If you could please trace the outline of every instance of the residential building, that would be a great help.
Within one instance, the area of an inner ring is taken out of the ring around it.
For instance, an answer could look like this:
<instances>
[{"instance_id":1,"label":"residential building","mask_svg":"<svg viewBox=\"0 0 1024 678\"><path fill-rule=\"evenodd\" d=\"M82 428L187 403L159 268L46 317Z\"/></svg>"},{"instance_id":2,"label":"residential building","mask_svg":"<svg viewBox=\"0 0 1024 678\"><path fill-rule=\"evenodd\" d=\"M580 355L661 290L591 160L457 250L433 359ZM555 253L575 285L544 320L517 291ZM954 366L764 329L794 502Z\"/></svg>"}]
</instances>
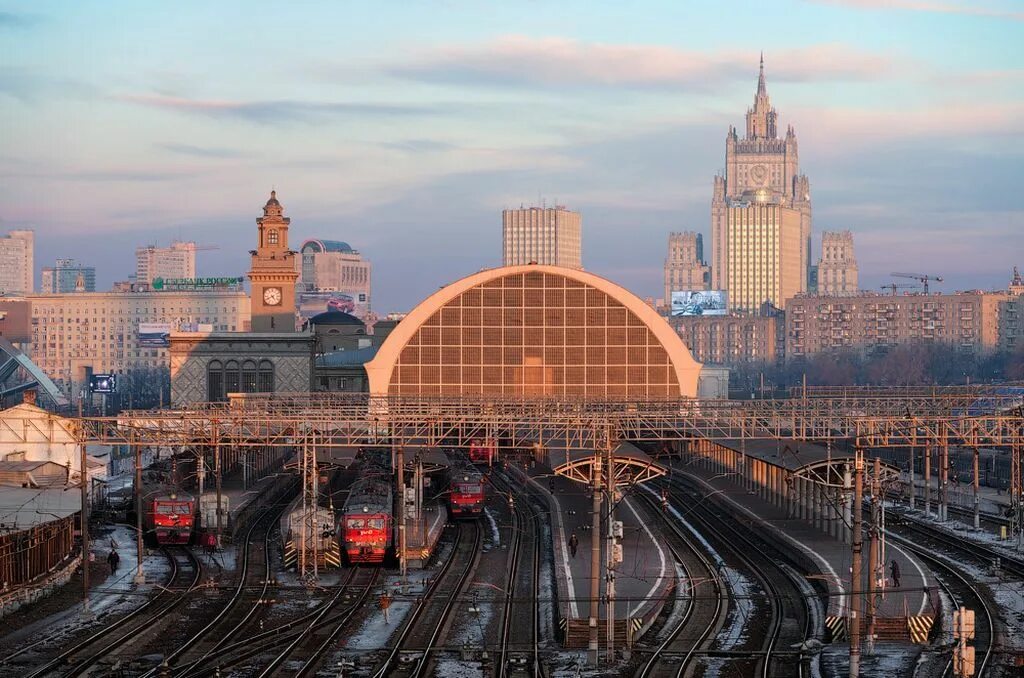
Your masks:
<instances>
[{"instance_id":1,"label":"residential building","mask_svg":"<svg viewBox=\"0 0 1024 678\"><path fill-rule=\"evenodd\" d=\"M96 276L95 267L79 264L73 259L57 259L54 267L46 267L42 268L41 287L40 292L44 294L62 294L76 292L96 292Z\"/></svg>"},{"instance_id":2,"label":"residential building","mask_svg":"<svg viewBox=\"0 0 1024 678\"><path fill-rule=\"evenodd\" d=\"M34 232L30 230L11 230L6 236L0 237L0 294L12 295L27 294L34 292Z\"/></svg>"},{"instance_id":3,"label":"residential building","mask_svg":"<svg viewBox=\"0 0 1024 678\"><path fill-rule=\"evenodd\" d=\"M90 373L122 373L137 369L166 367L169 362L165 335L172 330L209 326L212 330L241 331L247 329L250 318L250 299L244 291L214 290L195 291L79 293L25 296L31 307L31 340L30 357L48 376L70 393L70 388L85 381ZM140 328L148 336L140 342Z\"/></svg>"},{"instance_id":4,"label":"residential building","mask_svg":"<svg viewBox=\"0 0 1024 678\"><path fill-rule=\"evenodd\" d=\"M306 319L324 312L334 310L365 318L371 311L371 263L346 242L316 239L309 239L300 246L299 313Z\"/></svg>"},{"instance_id":5,"label":"residential building","mask_svg":"<svg viewBox=\"0 0 1024 678\"><path fill-rule=\"evenodd\" d=\"M525 207L503 210L503 261L505 266L533 264L559 266L568 268L581 269L581 241L582 219L580 213L571 211L562 205L551 208L543 207Z\"/></svg>"},{"instance_id":6,"label":"residential building","mask_svg":"<svg viewBox=\"0 0 1024 678\"><path fill-rule=\"evenodd\" d=\"M710 278L710 271L704 259L702 234L690 231L669 233L668 255L664 265L664 300L666 305L671 305L671 295L672 291L704 290L709 288Z\"/></svg>"},{"instance_id":7,"label":"residential building","mask_svg":"<svg viewBox=\"0 0 1024 678\"><path fill-rule=\"evenodd\" d=\"M799 173L798 144L794 129L790 125L784 139L778 136L778 115L768 96L762 57L754 106L746 113L746 135L741 140L735 128L730 126L726 140L726 164L724 174L715 177L712 207L712 242L711 289L728 290L730 310L744 313L757 313L766 302L783 309L787 298L807 290L810 271L811 205L808 177Z\"/></svg>"},{"instance_id":8,"label":"residential building","mask_svg":"<svg viewBox=\"0 0 1024 678\"><path fill-rule=\"evenodd\" d=\"M1024 345L1024 279L1016 267L1014 267L1007 298L1000 306L999 323L999 349L1006 351L1013 351Z\"/></svg>"},{"instance_id":9,"label":"residential building","mask_svg":"<svg viewBox=\"0 0 1024 678\"><path fill-rule=\"evenodd\" d=\"M722 365L733 365L745 362L774 362L782 357L782 343L779 331L783 323L781 318L770 316L735 315L721 316L677 316L669 318L670 325L675 329L698 362Z\"/></svg>"},{"instance_id":10,"label":"residential building","mask_svg":"<svg viewBox=\"0 0 1024 678\"><path fill-rule=\"evenodd\" d=\"M817 266L817 293L824 295L837 295L854 294L858 292L858 269L854 251L853 236L850 231L830 232L822 232L821 257Z\"/></svg>"},{"instance_id":11,"label":"residential building","mask_svg":"<svg viewBox=\"0 0 1024 678\"><path fill-rule=\"evenodd\" d=\"M1011 297L1007 294L975 291L950 294L910 294L894 296L864 291L853 295L800 296L787 301L785 350L787 359L826 351L852 349L871 351L915 343L945 343L969 352L980 353L995 350L999 343L1001 306Z\"/></svg>"},{"instance_id":12,"label":"residential building","mask_svg":"<svg viewBox=\"0 0 1024 678\"><path fill-rule=\"evenodd\" d=\"M196 278L196 258L197 244L193 242L173 242L169 247L158 247L153 245L137 248L136 253L137 260L136 275L136 283L149 285L153 284L154 279L160 278L166 280L191 279Z\"/></svg>"}]
</instances>

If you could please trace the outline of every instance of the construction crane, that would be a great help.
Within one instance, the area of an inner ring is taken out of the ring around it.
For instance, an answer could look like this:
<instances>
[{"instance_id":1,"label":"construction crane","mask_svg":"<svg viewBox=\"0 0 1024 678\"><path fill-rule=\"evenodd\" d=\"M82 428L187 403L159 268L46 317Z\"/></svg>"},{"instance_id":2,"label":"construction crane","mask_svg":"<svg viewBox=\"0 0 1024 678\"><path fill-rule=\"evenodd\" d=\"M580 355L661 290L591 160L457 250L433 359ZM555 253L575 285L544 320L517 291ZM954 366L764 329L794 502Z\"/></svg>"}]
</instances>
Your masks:
<instances>
[{"instance_id":1,"label":"construction crane","mask_svg":"<svg viewBox=\"0 0 1024 678\"><path fill-rule=\"evenodd\" d=\"M914 284L903 284L891 283L887 284L881 285L881 289L886 290L891 290L892 296L896 296L896 289L915 289L919 287L918 285Z\"/></svg>"},{"instance_id":2,"label":"construction crane","mask_svg":"<svg viewBox=\"0 0 1024 678\"><path fill-rule=\"evenodd\" d=\"M891 273L890 275L894 277L909 278L917 280L918 282L922 284L924 293L928 295L929 289L928 281L943 282L943 278L938 276L932 276L923 274L909 273Z\"/></svg>"}]
</instances>

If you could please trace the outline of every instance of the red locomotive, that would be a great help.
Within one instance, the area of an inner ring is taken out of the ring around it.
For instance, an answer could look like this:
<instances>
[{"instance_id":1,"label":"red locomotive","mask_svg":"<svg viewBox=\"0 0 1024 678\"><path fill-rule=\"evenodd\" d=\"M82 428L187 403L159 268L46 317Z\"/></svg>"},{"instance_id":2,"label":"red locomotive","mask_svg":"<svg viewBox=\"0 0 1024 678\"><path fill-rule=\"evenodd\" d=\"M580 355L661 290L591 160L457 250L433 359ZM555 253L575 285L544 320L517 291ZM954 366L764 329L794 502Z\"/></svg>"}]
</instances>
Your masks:
<instances>
[{"instance_id":1,"label":"red locomotive","mask_svg":"<svg viewBox=\"0 0 1024 678\"><path fill-rule=\"evenodd\" d=\"M392 489L388 477L364 477L353 484L339 518L338 534L350 564L363 563L382 563L391 547L393 534L392 501Z\"/></svg>"},{"instance_id":2,"label":"red locomotive","mask_svg":"<svg viewBox=\"0 0 1024 678\"><path fill-rule=\"evenodd\" d=\"M194 498L190 494L167 489L158 489L145 496L143 515L143 526L147 539L160 545L189 544L193 535L195 508Z\"/></svg>"},{"instance_id":3,"label":"red locomotive","mask_svg":"<svg viewBox=\"0 0 1024 678\"><path fill-rule=\"evenodd\" d=\"M469 459L474 463L492 464L497 455L497 444L495 438L489 438L485 439L476 439L471 442L469 449Z\"/></svg>"},{"instance_id":4,"label":"red locomotive","mask_svg":"<svg viewBox=\"0 0 1024 678\"><path fill-rule=\"evenodd\" d=\"M449 484L448 501L451 514L453 518L465 517L472 518L480 516L486 499L484 477L482 473L472 465L453 467L449 475Z\"/></svg>"}]
</instances>

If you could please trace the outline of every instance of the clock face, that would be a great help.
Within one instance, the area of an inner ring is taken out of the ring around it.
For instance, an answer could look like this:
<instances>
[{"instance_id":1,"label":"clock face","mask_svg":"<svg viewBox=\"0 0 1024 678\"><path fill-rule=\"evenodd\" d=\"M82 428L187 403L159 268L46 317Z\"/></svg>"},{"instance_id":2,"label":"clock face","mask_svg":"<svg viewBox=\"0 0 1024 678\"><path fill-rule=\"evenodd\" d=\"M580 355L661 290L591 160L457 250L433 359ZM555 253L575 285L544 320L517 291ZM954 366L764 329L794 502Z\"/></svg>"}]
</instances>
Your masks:
<instances>
[{"instance_id":1,"label":"clock face","mask_svg":"<svg viewBox=\"0 0 1024 678\"><path fill-rule=\"evenodd\" d=\"M282 289L275 287L269 287L264 289L263 298L265 304L271 306L276 306L281 304L282 298Z\"/></svg>"},{"instance_id":2,"label":"clock face","mask_svg":"<svg viewBox=\"0 0 1024 678\"><path fill-rule=\"evenodd\" d=\"M751 168L750 173L751 177L755 183L762 185L766 182L768 175L768 171L765 165L758 164L760 165L755 165Z\"/></svg>"}]
</instances>

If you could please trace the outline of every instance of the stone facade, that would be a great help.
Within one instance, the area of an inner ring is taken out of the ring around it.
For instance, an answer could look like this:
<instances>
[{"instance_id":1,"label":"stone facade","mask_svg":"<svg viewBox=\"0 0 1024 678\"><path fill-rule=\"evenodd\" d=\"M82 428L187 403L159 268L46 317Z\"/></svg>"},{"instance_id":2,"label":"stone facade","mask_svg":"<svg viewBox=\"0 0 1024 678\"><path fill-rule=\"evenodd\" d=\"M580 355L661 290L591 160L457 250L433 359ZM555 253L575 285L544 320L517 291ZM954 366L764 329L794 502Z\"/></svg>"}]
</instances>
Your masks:
<instances>
[{"instance_id":1,"label":"stone facade","mask_svg":"<svg viewBox=\"0 0 1024 678\"><path fill-rule=\"evenodd\" d=\"M503 221L503 261L505 266L536 264L582 269L581 252L581 238L582 222L581 215L562 206L552 208L534 207L504 210L502 215Z\"/></svg>"},{"instance_id":2,"label":"stone facade","mask_svg":"<svg viewBox=\"0 0 1024 678\"><path fill-rule=\"evenodd\" d=\"M229 392L268 392L283 393L310 392L312 383L314 337L311 332L297 333L172 333L170 339L171 400L174 408L203 402L224 400ZM219 381L211 383L211 374Z\"/></svg>"},{"instance_id":3,"label":"stone facade","mask_svg":"<svg viewBox=\"0 0 1024 678\"><path fill-rule=\"evenodd\" d=\"M811 212L809 180L799 172L798 146L795 131L789 126L785 138L778 138L778 115L767 94L763 58L753 107L746 114L746 136L740 139L735 128L730 126L726 140L726 166L724 176L715 177L712 207L712 241L711 288L728 290L730 309L755 313L765 301L784 309L788 291L803 292L807 290L810 268ZM774 206L772 213L749 213L751 205ZM767 294L765 298L750 298L750 293L755 296ZM766 257L771 265L764 267ZM737 228L745 223L750 228Z\"/></svg>"},{"instance_id":4,"label":"stone facade","mask_svg":"<svg viewBox=\"0 0 1024 678\"><path fill-rule=\"evenodd\" d=\"M695 359L702 363L721 365L733 365L745 362L773 362L782 357L782 347L778 337L781 319L769 316L734 316L678 316L669 318L669 322L681 337Z\"/></svg>"},{"instance_id":5,"label":"stone facade","mask_svg":"<svg viewBox=\"0 0 1024 678\"><path fill-rule=\"evenodd\" d=\"M853 235L849 230L839 232L822 232L822 240L821 257L818 264L817 290L818 294L833 295L855 294L858 290L858 269L854 251Z\"/></svg>"},{"instance_id":6,"label":"stone facade","mask_svg":"<svg viewBox=\"0 0 1024 678\"><path fill-rule=\"evenodd\" d=\"M258 231L257 249L251 251L251 269L248 275L251 282L251 299L252 331L257 332L274 332L293 333L296 328L296 286L301 262L296 260L295 253L289 249L288 241L290 218L283 216L283 207L276 197L276 192L272 191L269 199L263 208L263 217L257 219Z\"/></svg>"},{"instance_id":7,"label":"stone facade","mask_svg":"<svg viewBox=\"0 0 1024 678\"><path fill-rule=\"evenodd\" d=\"M699 233L687 231L669 233L668 255L664 265L664 302L666 307L671 307L671 295L672 291L704 290L709 288L710 278L709 268L704 260L703 247L703 236Z\"/></svg>"},{"instance_id":8,"label":"stone facade","mask_svg":"<svg viewBox=\"0 0 1024 678\"><path fill-rule=\"evenodd\" d=\"M5 236L0 237L0 294L31 294L34 290L34 232L30 230L12 230Z\"/></svg>"}]
</instances>

